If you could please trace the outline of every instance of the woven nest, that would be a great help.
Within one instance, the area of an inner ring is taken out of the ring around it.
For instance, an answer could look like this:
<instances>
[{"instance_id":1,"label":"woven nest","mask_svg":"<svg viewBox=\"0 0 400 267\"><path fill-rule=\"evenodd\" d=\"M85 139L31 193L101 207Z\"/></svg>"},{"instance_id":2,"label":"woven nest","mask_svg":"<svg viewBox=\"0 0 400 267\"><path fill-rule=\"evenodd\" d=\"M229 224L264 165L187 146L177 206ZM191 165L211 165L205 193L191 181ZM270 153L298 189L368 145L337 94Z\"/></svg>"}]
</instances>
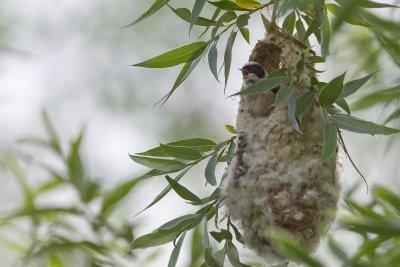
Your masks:
<instances>
[{"instance_id":1,"label":"woven nest","mask_svg":"<svg viewBox=\"0 0 400 267\"><path fill-rule=\"evenodd\" d=\"M222 195L228 215L241 227L245 244L262 255L282 256L270 236L271 231L283 230L291 234L306 249L312 251L317 245L321 236L328 228L335 216L339 192L338 178L322 160L323 141L320 120L320 111L317 104L313 103L307 113L303 115L301 125L302 134L294 132L288 118L288 105L284 104L271 108L270 104L274 102L275 93L270 91L240 98L236 127L238 132L236 153L225 175ZM306 48L302 43L276 28L272 28L263 40L259 41L251 53L249 60L261 64L268 73L279 68L291 68L294 74L302 53ZM311 77L315 75L312 67L307 67L303 73L294 78L293 86L298 98L311 89ZM255 101L266 101L263 106L268 112L254 112Z\"/></svg>"}]
</instances>

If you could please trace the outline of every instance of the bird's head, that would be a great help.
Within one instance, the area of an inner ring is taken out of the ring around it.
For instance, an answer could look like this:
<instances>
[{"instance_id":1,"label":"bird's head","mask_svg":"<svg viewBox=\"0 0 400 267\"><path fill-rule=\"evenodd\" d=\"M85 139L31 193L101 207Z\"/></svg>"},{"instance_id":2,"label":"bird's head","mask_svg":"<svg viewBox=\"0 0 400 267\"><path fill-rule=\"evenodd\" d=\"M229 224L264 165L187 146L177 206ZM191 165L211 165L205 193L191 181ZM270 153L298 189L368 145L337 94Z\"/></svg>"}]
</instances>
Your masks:
<instances>
[{"instance_id":1,"label":"bird's head","mask_svg":"<svg viewBox=\"0 0 400 267\"><path fill-rule=\"evenodd\" d=\"M245 80L253 80L257 81L265 78L266 74L267 74L264 68L259 64L255 62L248 62L240 69L242 73L244 81Z\"/></svg>"}]
</instances>

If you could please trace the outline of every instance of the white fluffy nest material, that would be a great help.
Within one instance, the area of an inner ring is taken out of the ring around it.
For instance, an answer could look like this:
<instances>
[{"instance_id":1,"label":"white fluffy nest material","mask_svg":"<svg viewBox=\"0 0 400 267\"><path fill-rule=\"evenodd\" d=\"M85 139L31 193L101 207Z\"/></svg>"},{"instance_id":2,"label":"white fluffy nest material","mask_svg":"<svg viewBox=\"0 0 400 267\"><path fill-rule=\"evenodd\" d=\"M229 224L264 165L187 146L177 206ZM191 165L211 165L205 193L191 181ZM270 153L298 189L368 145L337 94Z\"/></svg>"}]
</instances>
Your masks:
<instances>
[{"instance_id":1,"label":"white fluffy nest material","mask_svg":"<svg viewBox=\"0 0 400 267\"><path fill-rule=\"evenodd\" d=\"M291 233L304 248L312 251L317 246L322 234L326 232L329 226L334 219L339 195L338 178L321 159L323 145L322 132L319 122L320 113L315 102L303 117L301 125L302 134L295 133L288 119L287 104L275 107L266 112L258 112L262 101L254 99L269 99L264 106L265 110L273 102L274 94L269 91L251 97L247 96L242 97L240 102L236 125L238 134L237 139L237 148L234 158L226 171L222 191L222 195L228 216L241 228L245 244L263 256L281 256L274 241L269 237L272 231L279 229ZM268 72L278 68L292 68L293 73L304 49L290 37L279 31L270 31L264 39L257 44L250 57L250 61L259 62ZM295 90L297 99L305 93L310 90L310 76L314 71L307 68L300 77L295 77Z\"/></svg>"}]
</instances>

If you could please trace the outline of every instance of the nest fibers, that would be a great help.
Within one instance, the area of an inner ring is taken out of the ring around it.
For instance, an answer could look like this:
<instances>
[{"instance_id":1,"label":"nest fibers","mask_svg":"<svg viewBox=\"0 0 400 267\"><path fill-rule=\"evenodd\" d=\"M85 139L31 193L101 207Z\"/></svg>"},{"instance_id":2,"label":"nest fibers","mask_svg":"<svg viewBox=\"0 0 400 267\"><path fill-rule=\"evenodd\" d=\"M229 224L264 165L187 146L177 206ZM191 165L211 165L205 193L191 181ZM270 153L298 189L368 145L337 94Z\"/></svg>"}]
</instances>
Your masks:
<instances>
[{"instance_id":1,"label":"nest fibers","mask_svg":"<svg viewBox=\"0 0 400 267\"><path fill-rule=\"evenodd\" d=\"M270 235L276 229L283 230L292 234L302 247L310 251L316 248L320 238L334 219L339 195L338 178L322 160L323 137L319 119L321 115L317 104L313 103L307 113L303 115L301 126L302 134L295 133L288 118L288 105L284 104L271 108L265 105L266 112L258 112L259 103L254 105L254 99L267 99L275 95L269 91L257 95L243 96L240 101L236 124L237 132L237 147L235 155L225 174L222 196L229 216L233 221L238 223L243 233L242 237L245 244L263 256L274 255L279 257L279 252ZM279 68L291 68L293 74L305 48L301 43L277 29L272 29L264 39L258 42L249 59L260 64L269 72ZM294 85L297 99L311 89L311 78L314 74L314 70L307 67L301 75L294 78Z\"/></svg>"}]
</instances>

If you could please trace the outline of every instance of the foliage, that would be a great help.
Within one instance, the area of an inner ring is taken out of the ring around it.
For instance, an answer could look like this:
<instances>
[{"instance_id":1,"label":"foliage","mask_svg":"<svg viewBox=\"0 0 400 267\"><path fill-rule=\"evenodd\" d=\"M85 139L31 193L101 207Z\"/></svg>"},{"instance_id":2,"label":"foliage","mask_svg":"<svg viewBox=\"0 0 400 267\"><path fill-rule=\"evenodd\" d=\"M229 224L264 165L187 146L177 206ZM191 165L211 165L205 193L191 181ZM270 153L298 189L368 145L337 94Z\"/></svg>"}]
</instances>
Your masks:
<instances>
[{"instance_id":1,"label":"foliage","mask_svg":"<svg viewBox=\"0 0 400 267\"><path fill-rule=\"evenodd\" d=\"M342 136L342 130L358 133L387 135L400 132L399 130L360 119L353 116L347 99L357 93L376 74L377 70L353 80L346 81L346 72L327 82L320 82L315 75L312 80L312 92L298 99L293 88L294 75L300 76L307 67L313 68L314 64L325 63L330 52L330 43L345 25L362 27L371 32L376 43L398 64L400 48L396 41L400 36L400 26L397 22L378 17L373 10L379 8L398 8L394 5L366 0L338 0L334 3L317 0L308 1L298 0L273 0L263 3L252 0L229 0L213 1L195 0L192 9L173 7L171 1L157 1L135 21L130 26L148 17L167 5L178 17L189 24L189 33L195 27L204 27L197 41L190 43L134 65L149 68L163 68L184 64L172 88L160 101L163 105L168 99L196 67L202 58L207 56L211 74L219 81L219 72L224 68L224 87L226 88L229 77L236 35L239 31L245 41L249 42L251 32L248 27L248 23L258 11L267 31L275 26L289 34L305 47L295 74L289 69L281 69L269 74L267 78L230 96L253 94L266 91L281 86L274 105L288 104L288 115L294 129L301 135L301 115L305 113L313 100L318 103L322 114L324 146L322 160L327 161L333 169L336 163L335 152L338 141L354 166L358 170L349 155ZM235 149L235 129L228 127L228 131L234 134L231 138L218 143L208 140L196 138L169 143L130 157L136 162L152 169L138 180L140 181L154 176L180 172L174 179L167 175L168 185L148 207L159 201L172 189L182 198L190 204L198 207L197 212L179 217L161 226L152 232L137 239L131 245L132 249L151 247L171 242L178 244L172 252L170 263L175 264L182 240L187 232L203 226L203 266L223 266L226 257L233 266L248 266L242 263L234 243L240 242L240 233L228 217L218 218L219 201L218 194L221 181L215 173L216 167L219 163L230 163ZM211 195L206 197L197 196L188 189L182 186L179 181L189 169L208 158L204 175L206 184L216 187ZM345 266L374 266L372 261L368 264L368 259L392 250L377 251L371 255L384 241L373 248L364 249L361 245L358 258L351 261L345 252L331 239L329 244L333 253L339 257ZM355 102L354 108L369 107L373 104L391 102L393 97L398 97L398 85L390 85L388 89L377 91ZM308 255L283 234L275 237L281 242L283 250L287 252L294 258L310 266L324 266L321 262ZM371 210L376 206L366 208L359 204L357 210L353 201L347 200L354 205L348 208L354 214L361 209L375 219L379 216L383 220L386 214L379 214ZM217 66L219 54L217 44L226 33L227 39L221 67ZM370 234L380 224L376 221L364 230L365 245L372 241ZM361 231L356 227L352 227L351 216L342 220L343 227L356 232ZM320 45L319 56L310 49L310 38L314 38ZM213 15L209 18L200 16L203 9L214 9ZM386 121L390 121L399 117L400 113L397 109ZM219 243L223 243L222 248L210 244L209 236ZM215 227L218 231L208 231L210 222L214 217ZM205 148L194 140L202 140L210 145ZM383 205L374 189L374 201ZM271 18L264 15L262 11L270 9ZM277 25L278 19L283 19L282 28ZM380 222L393 223L394 220ZM395 251L393 258L398 259ZM225 227L220 226L223 221Z\"/></svg>"},{"instance_id":2,"label":"foliage","mask_svg":"<svg viewBox=\"0 0 400 267\"><path fill-rule=\"evenodd\" d=\"M70 142L68 154L63 150L61 142L46 113L43 113L43 122L48 135L46 140L39 138L31 138L21 139L20 143L27 143L41 147L46 152L54 153L59 160L58 168L43 161L35 155L19 153L15 155L10 153L3 158L2 162L15 177L21 188L21 202L16 209L0 216L0 227L13 230L24 236L23 240L11 240L5 236L0 238L0 242L20 253L24 266L35 266L35 263L47 262L47 266L76 266L71 256L76 252L81 252L80 258L85 262L85 266L124 266L123 262L134 261L134 255L124 256L129 254L127 248L134 238L134 226L129 224L119 225L112 222L112 214L120 208L123 201L136 187L137 181L129 179L109 190L103 190L98 181L89 175L81 158L80 150L84 135L84 130ZM47 178L34 187L29 184L29 174L24 173L23 166L24 162L36 164L46 173ZM65 197L76 200L69 204L54 202L53 198L56 192L64 192ZM26 229L20 229L14 226L23 223L30 226Z\"/></svg>"}]
</instances>

